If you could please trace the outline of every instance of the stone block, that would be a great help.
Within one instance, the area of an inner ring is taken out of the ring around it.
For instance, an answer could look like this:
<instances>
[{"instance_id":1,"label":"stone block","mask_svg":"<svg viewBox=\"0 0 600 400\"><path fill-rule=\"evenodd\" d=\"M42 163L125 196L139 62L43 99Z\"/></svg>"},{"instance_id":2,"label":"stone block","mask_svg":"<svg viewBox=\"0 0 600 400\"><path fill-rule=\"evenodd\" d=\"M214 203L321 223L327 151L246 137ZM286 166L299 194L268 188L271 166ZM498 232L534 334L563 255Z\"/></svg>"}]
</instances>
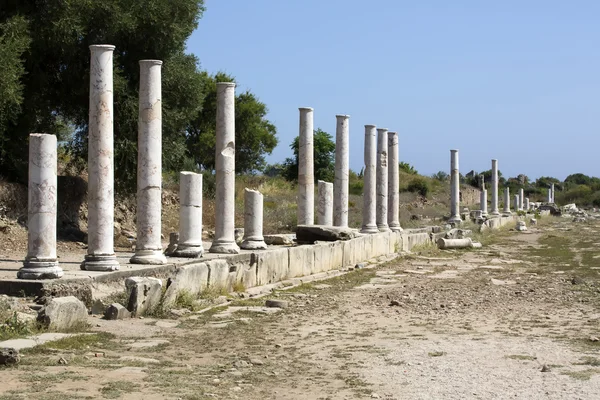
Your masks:
<instances>
[{"instance_id":1,"label":"stone block","mask_svg":"<svg viewBox=\"0 0 600 400\"><path fill-rule=\"evenodd\" d=\"M85 304L74 296L68 296L66 297L54 298L49 301L46 306L39 311L37 319L41 324L50 330L58 331L69 330L87 324L87 319L88 313Z\"/></svg>"},{"instance_id":2,"label":"stone block","mask_svg":"<svg viewBox=\"0 0 600 400\"><path fill-rule=\"evenodd\" d=\"M129 318L131 317L131 313L127 309L127 308L117 303L113 303L107 308L105 314L104 312L105 319L110 320L119 320Z\"/></svg>"},{"instance_id":3,"label":"stone block","mask_svg":"<svg viewBox=\"0 0 600 400\"><path fill-rule=\"evenodd\" d=\"M256 281L256 286L262 286L268 284L277 282L286 279L289 274L289 248L281 248L258 253L257 252Z\"/></svg>"},{"instance_id":4,"label":"stone block","mask_svg":"<svg viewBox=\"0 0 600 400\"><path fill-rule=\"evenodd\" d=\"M186 291L193 295L198 295L208 287L209 268L206 263L199 263L197 264L190 264L181 266L175 271L175 275L169 279L163 300L163 307L166 309L170 308L175 302L179 293L183 291Z\"/></svg>"},{"instance_id":5,"label":"stone block","mask_svg":"<svg viewBox=\"0 0 600 400\"><path fill-rule=\"evenodd\" d=\"M379 257L388 254L389 248L389 242L390 232L381 232L373 235L373 252L372 257Z\"/></svg>"},{"instance_id":6,"label":"stone block","mask_svg":"<svg viewBox=\"0 0 600 400\"><path fill-rule=\"evenodd\" d=\"M288 275L285 277L288 279L310 275L314 267L314 253L312 250L312 246L298 246L296 247L292 247L288 249L289 253L289 268Z\"/></svg>"},{"instance_id":7,"label":"stone block","mask_svg":"<svg viewBox=\"0 0 600 400\"><path fill-rule=\"evenodd\" d=\"M17 349L11 348L0 348L0 365L11 365L18 364L20 361L20 357L19 352Z\"/></svg>"},{"instance_id":8,"label":"stone block","mask_svg":"<svg viewBox=\"0 0 600 400\"><path fill-rule=\"evenodd\" d=\"M151 277L132 277L126 279L125 284L130 293L127 309L131 312L133 316L141 316L153 312L160 303L162 295L162 281L159 279Z\"/></svg>"},{"instance_id":9,"label":"stone block","mask_svg":"<svg viewBox=\"0 0 600 400\"><path fill-rule=\"evenodd\" d=\"M330 270L336 270L340 269L344 266L344 262L343 258L344 254L344 242L335 242L330 244L331 248L330 261Z\"/></svg>"},{"instance_id":10,"label":"stone block","mask_svg":"<svg viewBox=\"0 0 600 400\"><path fill-rule=\"evenodd\" d=\"M331 270L331 257L333 250L333 243L320 243L316 244L312 247L314 256L313 268L310 274L315 274Z\"/></svg>"},{"instance_id":11,"label":"stone block","mask_svg":"<svg viewBox=\"0 0 600 400\"><path fill-rule=\"evenodd\" d=\"M275 234L273 235L264 235L264 240L267 245L283 245L290 246L294 244L295 235L293 234Z\"/></svg>"},{"instance_id":12,"label":"stone block","mask_svg":"<svg viewBox=\"0 0 600 400\"><path fill-rule=\"evenodd\" d=\"M212 290L216 290L218 291L222 289L229 290L228 286L229 280L229 273L230 267L226 260L222 259L215 259L217 260L212 260L206 263L209 269L208 288Z\"/></svg>"}]
</instances>

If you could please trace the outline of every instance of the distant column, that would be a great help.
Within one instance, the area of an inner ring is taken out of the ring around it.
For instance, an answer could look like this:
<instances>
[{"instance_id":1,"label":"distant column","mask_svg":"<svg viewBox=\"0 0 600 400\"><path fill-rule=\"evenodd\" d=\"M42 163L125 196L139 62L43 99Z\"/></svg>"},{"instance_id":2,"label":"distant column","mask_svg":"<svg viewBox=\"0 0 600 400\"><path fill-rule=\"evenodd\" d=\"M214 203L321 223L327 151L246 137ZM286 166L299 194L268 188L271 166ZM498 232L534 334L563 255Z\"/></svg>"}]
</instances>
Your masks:
<instances>
[{"instance_id":1,"label":"distant column","mask_svg":"<svg viewBox=\"0 0 600 400\"><path fill-rule=\"evenodd\" d=\"M524 189L522 188L520 188L519 193L519 205L518 210L522 211L524 207Z\"/></svg>"},{"instance_id":2,"label":"distant column","mask_svg":"<svg viewBox=\"0 0 600 400\"><path fill-rule=\"evenodd\" d=\"M552 195L552 186L549 186L547 196L547 201L548 203L552 203L553 202Z\"/></svg>"},{"instance_id":3,"label":"distant column","mask_svg":"<svg viewBox=\"0 0 600 400\"><path fill-rule=\"evenodd\" d=\"M515 211L519 211L520 209L520 199L519 195L515 194L514 197L514 204L513 204Z\"/></svg>"},{"instance_id":4,"label":"distant column","mask_svg":"<svg viewBox=\"0 0 600 400\"><path fill-rule=\"evenodd\" d=\"M492 170L491 193L491 210L490 214L493 216L497 216L501 214L499 212L498 199L498 187L499 183L498 168L498 160L492 158Z\"/></svg>"},{"instance_id":5,"label":"distant column","mask_svg":"<svg viewBox=\"0 0 600 400\"><path fill-rule=\"evenodd\" d=\"M555 185L553 182L551 185L551 203L555 203Z\"/></svg>"},{"instance_id":6,"label":"distant column","mask_svg":"<svg viewBox=\"0 0 600 400\"><path fill-rule=\"evenodd\" d=\"M164 264L168 261L162 252L161 234L162 176L162 107L161 84L161 71L162 61L156 60L139 60L140 71L138 134L137 194L137 206L136 223L137 231L135 255L129 261L135 264Z\"/></svg>"},{"instance_id":7,"label":"distant column","mask_svg":"<svg viewBox=\"0 0 600 400\"><path fill-rule=\"evenodd\" d=\"M487 202L487 191L486 189L482 189L481 191L480 198L480 207L482 214L482 216L486 216L488 215Z\"/></svg>"},{"instance_id":8,"label":"distant column","mask_svg":"<svg viewBox=\"0 0 600 400\"><path fill-rule=\"evenodd\" d=\"M263 196L260 192L246 188L244 194L245 207L244 218L244 236L240 248L248 250L263 250L268 248L264 241L263 232Z\"/></svg>"},{"instance_id":9,"label":"distant column","mask_svg":"<svg viewBox=\"0 0 600 400\"><path fill-rule=\"evenodd\" d=\"M511 213L510 204L510 191L509 187L505 187L504 192L504 201L503 216L509 216L513 213Z\"/></svg>"},{"instance_id":10,"label":"distant column","mask_svg":"<svg viewBox=\"0 0 600 400\"><path fill-rule=\"evenodd\" d=\"M90 93L88 135L88 250L85 259L81 265L81 269L97 271L111 271L119 269L119 263L114 252L114 161L113 112L113 52L115 47L111 45L91 45L90 77Z\"/></svg>"},{"instance_id":11,"label":"distant column","mask_svg":"<svg viewBox=\"0 0 600 400\"><path fill-rule=\"evenodd\" d=\"M335 163L334 194L334 203L333 226L348 227L348 206L349 184L349 115L336 115L336 134Z\"/></svg>"},{"instance_id":12,"label":"distant column","mask_svg":"<svg viewBox=\"0 0 600 400\"><path fill-rule=\"evenodd\" d=\"M216 187L215 212L216 216L215 227L215 236L210 251L212 253L237 254L240 250L235 241L235 83L227 82L218 82L217 87L217 110L215 155Z\"/></svg>"},{"instance_id":13,"label":"distant column","mask_svg":"<svg viewBox=\"0 0 600 400\"><path fill-rule=\"evenodd\" d=\"M361 233L378 233L376 215L377 193L376 189L377 149L377 133L375 125L365 125L364 160L364 170L363 174L364 178L363 199L363 219Z\"/></svg>"},{"instance_id":14,"label":"distant column","mask_svg":"<svg viewBox=\"0 0 600 400\"><path fill-rule=\"evenodd\" d=\"M458 150L450 150L451 154L451 206L449 223L458 223L462 222L460 215L460 186L459 163L459 157Z\"/></svg>"},{"instance_id":15,"label":"distant column","mask_svg":"<svg viewBox=\"0 0 600 400\"><path fill-rule=\"evenodd\" d=\"M530 200L529 198L525 198L524 203L524 209L525 211L529 211L530 207Z\"/></svg>"},{"instance_id":16,"label":"distant column","mask_svg":"<svg viewBox=\"0 0 600 400\"><path fill-rule=\"evenodd\" d=\"M298 198L297 221L298 225L314 225L314 148L313 113L313 109L308 107L299 108L300 114L300 124L298 158Z\"/></svg>"},{"instance_id":17,"label":"distant column","mask_svg":"<svg viewBox=\"0 0 600 400\"><path fill-rule=\"evenodd\" d=\"M385 232L390 230L387 221L388 217L387 213L388 199L388 153L387 136L388 130L384 128L377 128L377 161L376 184L376 222L379 232Z\"/></svg>"},{"instance_id":18,"label":"distant column","mask_svg":"<svg viewBox=\"0 0 600 400\"><path fill-rule=\"evenodd\" d=\"M202 230L203 226L202 221L203 185L202 174L186 171L180 172L180 186L179 193L180 201L179 224L179 237L176 249L172 256L181 257L195 258L202 257L204 251L202 239Z\"/></svg>"},{"instance_id":19,"label":"distant column","mask_svg":"<svg viewBox=\"0 0 600 400\"><path fill-rule=\"evenodd\" d=\"M28 194L28 251L22 267L17 273L18 279L55 279L63 276L63 271L59 265L56 252L57 197L57 140L55 135L33 133L29 137L29 171Z\"/></svg>"},{"instance_id":20,"label":"distant column","mask_svg":"<svg viewBox=\"0 0 600 400\"><path fill-rule=\"evenodd\" d=\"M388 211L388 224L390 229L397 232L402 231L399 221L399 141L397 132L388 132Z\"/></svg>"},{"instance_id":21,"label":"distant column","mask_svg":"<svg viewBox=\"0 0 600 400\"><path fill-rule=\"evenodd\" d=\"M318 225L331 226L333 225L333 194L334 190L332 183L319 180L318 183L318 193L317 216L317 221Z\"/></svg>"}]
</instances>

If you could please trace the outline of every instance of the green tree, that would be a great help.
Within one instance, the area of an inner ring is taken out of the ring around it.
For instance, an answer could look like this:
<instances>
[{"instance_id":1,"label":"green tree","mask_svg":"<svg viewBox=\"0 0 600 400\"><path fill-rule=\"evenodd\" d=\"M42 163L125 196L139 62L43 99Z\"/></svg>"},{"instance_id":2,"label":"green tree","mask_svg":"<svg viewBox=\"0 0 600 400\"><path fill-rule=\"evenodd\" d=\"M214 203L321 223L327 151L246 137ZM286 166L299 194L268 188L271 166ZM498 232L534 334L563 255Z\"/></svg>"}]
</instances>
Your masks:
<instances>
[{"instance_id":1,"label":"green tree","mask_svg":"<svg viewBox=\"0 0 600 400\"><path fill-rule=\"evenodd\" d=\"M236 95L235 102L236 150L235 159L237 172L244 173L250 173L256 171L263 171L266 165L264 156L271 153L278 143L276 128L266 117L268 110L265 104L259 101L257 97L249 91ZM187 148L197 164L206 170L213 170L215 165L215 142L217 91L217 82L235 82L234 78L224 73L218 73L214 76L205 76L205 86L206 94L202 107L202 112L198 113L188 127Z\"/></svg>"},{"instance_id":2,"label":"green tree","mask_svg":"<svg viewBox=\"0 0 600 400\"><path fill-rule=\"evenodd\" d=\"M314 133L313 143L314 149L314 172L315 180L321 180L333 182L335 165L335 143L331 135L318 128ZM298 177L299 136L297 136L290 146L294 154L294 158L288 158L284 161L283 168L283 176L290 181L297 181Z\"/></svg>"},{"instance_id":3,"label":"green tree","mask_svg":"<svg viewBox=\"0 0 600 400\"><path fill-rule=\"evenodd\" d=\"M407 173L413 175L417 175L418 173L416 169L411 165L409 163L403 162L399 162L399 170Z\"/></svg>"}]
</instances>

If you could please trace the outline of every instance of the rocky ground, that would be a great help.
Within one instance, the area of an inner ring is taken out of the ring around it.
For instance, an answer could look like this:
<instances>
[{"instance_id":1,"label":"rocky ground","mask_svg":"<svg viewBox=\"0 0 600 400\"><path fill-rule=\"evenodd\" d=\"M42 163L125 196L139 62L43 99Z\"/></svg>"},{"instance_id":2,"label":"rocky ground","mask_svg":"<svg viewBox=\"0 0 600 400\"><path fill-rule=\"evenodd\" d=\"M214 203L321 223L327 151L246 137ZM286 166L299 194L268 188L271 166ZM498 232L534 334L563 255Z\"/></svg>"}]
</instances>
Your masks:
<instances>
[{"instance_id":1,"label":"rocky ground","mask_svg":"<svg viewBox=\"0 0 600 400\"><path fill-rule=\"evenodd\" d=\"M179 312L179 316L109 321L90 317L91 333L44 344L25 352L20 365L0 369L0 399L56 399L107 398L141 399L333 399L375 398L390 399L509 399L600 399L600 283L599 222L574 223L569 219L547 218L525 233L503 230L479 238L485 247L477 251L442 251L426 247L373 269L361 269L330 280L278 291L268 298L288 301L289 307L282 309L263 308L265 299L235 300L207 311Z\"/></svg>"}]
</instances>

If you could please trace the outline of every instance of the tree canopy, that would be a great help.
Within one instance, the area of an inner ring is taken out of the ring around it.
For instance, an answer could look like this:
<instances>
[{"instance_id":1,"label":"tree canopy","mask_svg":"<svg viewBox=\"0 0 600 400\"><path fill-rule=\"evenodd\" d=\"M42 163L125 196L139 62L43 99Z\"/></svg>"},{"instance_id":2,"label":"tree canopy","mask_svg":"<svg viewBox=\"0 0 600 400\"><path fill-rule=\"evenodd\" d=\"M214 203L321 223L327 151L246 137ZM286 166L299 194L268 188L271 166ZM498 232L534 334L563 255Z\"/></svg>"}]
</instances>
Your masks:
<instances>
[{"instance_id":1,"label":"tree canopy","mask_svg":"<svg viewBox=\"0 0 600 400\"><path fill-rule=\"evenodd\" d=\"M333 183L335 166L335 143L331 135L320 129L314 131L313 145L314 147L314 174L315 180L322 180ZM297 181L298 177L299 137L297 135L290 146L293 151L295 157L286 159L283 165L283 176L290 181Z\"/></svg>"}]
</instances>

